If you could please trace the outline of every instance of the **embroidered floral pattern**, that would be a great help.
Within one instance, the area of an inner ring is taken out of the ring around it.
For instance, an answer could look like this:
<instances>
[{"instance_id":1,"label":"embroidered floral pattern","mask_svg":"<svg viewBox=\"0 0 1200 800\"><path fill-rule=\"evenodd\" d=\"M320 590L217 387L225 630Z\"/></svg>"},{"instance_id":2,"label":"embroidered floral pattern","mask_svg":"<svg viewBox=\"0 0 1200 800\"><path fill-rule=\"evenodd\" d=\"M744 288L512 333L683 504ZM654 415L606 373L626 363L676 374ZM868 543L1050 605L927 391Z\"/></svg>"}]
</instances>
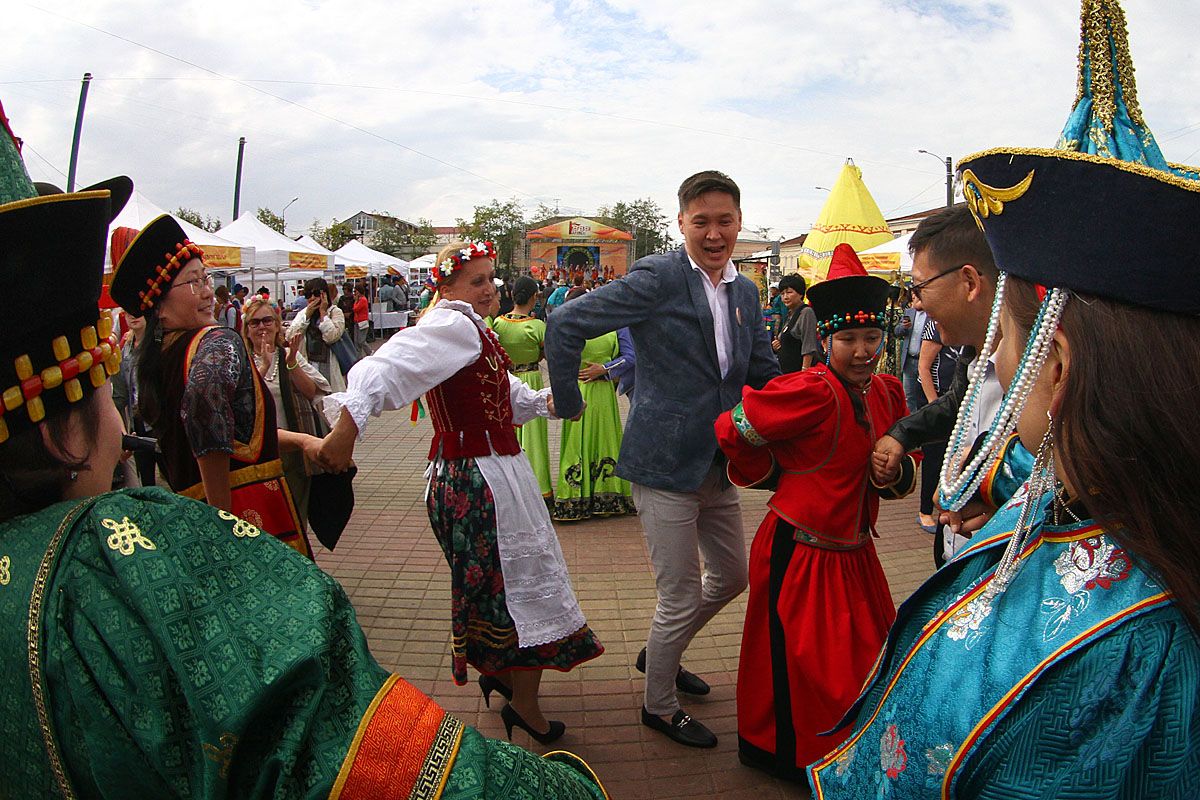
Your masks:
<instances>
[{"instance_id":1,"label":"embroidered floral pattern","mask_svg":"<svg viewBox=\"0 0 1200 800\"><path fill-rule=\"evenodd\" d=\"M1129 576L1132 564L1126 552L1109 541L1107 537L1102 535L1070 543L1069 548L1054 561L1055 569L1065 590L1072 595L1084 590L1110 589L1113 583L1125 579Z\"/></svg>"},{"instance_id":2,"label":"embroidered floral pattern","mask_svg":"<svg viewBox=\"0 0 1200 800\"><path fill-rule=\"evenodd\" d=\"M925 755L927 766L925 785L927 789L935 789L939 787L953 758L955 749L951 743L941 743L925 750Z\"/></svg>"},{"instance_id":3,"label":"embroidered floral pattern","mask_svg":"<svg viewBox=\"0 0 1200 800\"><path fill-rule=\"evenodd\" d=\"M10 583L11 577L11 573L10 569L11 565L11 561L10 556L6 555L0 558L0 585L6 586Z\"/></svg>"},{"instance_id":4,"label":"embroidered floral pattern","mask_svg":"<svg viewBox=\"0 0 1200 800\"><path fill-rule=\"evenodd\" d=\"M990 614L992 610L992 596L985 592L970 601L951 616L946 627L947 636L951 639L957 641L965 641L969 649L982 633L982 623Z\"/></svg>"},{"instance_id":5,"label":"embroidered floral pattern","mask_svg":"<svg viewBox=\"0 0 1200 800\"><path fill-rule=\"evenodd\" d=\"M836 766L835 771L836 776L843 777L853 764L857 748L857 744L851 746L840 754L835 761Z\"/></svg>"},{"instance_id":6,"label":"embroidered floral pattern","mask_svg":"<svg viewBox=\"0 0 1200 800\"><path fill-rule=\"evenodd\" d=\"M880 741L880 768L888 778L895 781L907 766L906 742L901 736L896 724L888 724Z\"/></svg>"}]
</instances>

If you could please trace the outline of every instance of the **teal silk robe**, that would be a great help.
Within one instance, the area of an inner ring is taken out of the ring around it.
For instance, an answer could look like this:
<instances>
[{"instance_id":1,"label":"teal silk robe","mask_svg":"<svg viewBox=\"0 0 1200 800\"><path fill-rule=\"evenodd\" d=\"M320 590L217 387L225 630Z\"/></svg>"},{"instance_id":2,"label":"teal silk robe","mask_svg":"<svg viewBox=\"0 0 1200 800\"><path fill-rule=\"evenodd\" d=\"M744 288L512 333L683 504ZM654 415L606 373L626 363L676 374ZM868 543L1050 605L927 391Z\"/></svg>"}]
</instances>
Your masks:
<instances>
[{"instance_id":1,"label":"teal silk robe","mask_svg":"<svg viewBox=\"0 0 1200 800\"><path fill-rule=\"evenodd\" d=\"M1051 526L1042 507L1018 572L1008 589L990 602L985 593L1026 497L1017 486L1029 472L1029 454L1016 447L982 487L983 497L1007 502L962 553L936 573L902 605L873 675L843 722L854 727L844 743L808 770L814 798L911 800L917 798L1132 800L1200 798L1200 644L1171 598L1112 537L1092 520Z\"/></svg>"},{"instance_id":2,"label":"teal silk robe","mask_svg":"<svg viewBox=\"0 0 1200 800\"><path fill-rule=\"evenodd\" d=\"M568 754L544 760L514 746L484 738L376 664L340 584L290 548L230 514L158 489L135 489L53 507L0 524L0 755L9 766L0 795L18 797L156 798L161 797L247 798L400 797L425 798L558 797L592 800L606 796L586 765Z\"/></svg>"}]
</instances>

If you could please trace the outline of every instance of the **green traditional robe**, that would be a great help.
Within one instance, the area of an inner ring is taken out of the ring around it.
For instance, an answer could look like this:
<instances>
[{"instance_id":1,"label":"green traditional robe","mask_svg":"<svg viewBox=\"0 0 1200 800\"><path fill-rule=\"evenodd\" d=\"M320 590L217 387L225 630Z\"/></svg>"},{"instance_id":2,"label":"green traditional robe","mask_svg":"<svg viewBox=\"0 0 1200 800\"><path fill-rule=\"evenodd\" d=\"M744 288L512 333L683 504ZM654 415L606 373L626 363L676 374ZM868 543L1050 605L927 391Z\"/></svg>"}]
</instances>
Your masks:
<instances>
[{"instance_id":1,"label":"green traditional robe","mask_svg":"<svg viewBox=\"0 0 1200 800\"><path fill-rule=\"evenodd\" d=\"M204 798L507 797L518 784L527 797L599 798L606 796L584 763L564 753L558 762L485 738L448 715L407 683L390 677L371 656L351 605L339 584L299 554L235 516L158 489L136 489L59 505L0 524L0 737L0 753L9 767L0 795L16 797ZM389 775L371 774L358 755L382 758Z\"/></svg>"}]
</instances>

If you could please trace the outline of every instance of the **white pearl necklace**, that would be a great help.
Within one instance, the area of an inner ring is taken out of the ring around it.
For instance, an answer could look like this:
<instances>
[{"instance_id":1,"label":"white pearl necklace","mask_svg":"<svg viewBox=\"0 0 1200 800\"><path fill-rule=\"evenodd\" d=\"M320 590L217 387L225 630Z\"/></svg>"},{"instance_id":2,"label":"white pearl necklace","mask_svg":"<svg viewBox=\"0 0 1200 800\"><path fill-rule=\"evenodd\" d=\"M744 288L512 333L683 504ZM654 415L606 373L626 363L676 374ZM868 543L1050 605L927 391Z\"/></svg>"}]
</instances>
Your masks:
<instances>
[{"instance_id":1,"label":"white pearl necklace","mask_svg":"<svg viewBox=\"0 0 1200 800\"><path fill-rule=\"evenodd\" d=\"M1002 454L1005 443L1016 428L1017 423L1049 353L1052 341L1070 293L1060 287L1050 290L1043 301L1015 374L978 452L968 462L967 457L974 442L967 440L967 432L981 397L988 359L994 348L1005 291L1007 274L1001 272L983 346L972 365L968 390L960 406L940 475L939 504L947 510L960 510L973 495Z\"/></svg>"}]
</instances>

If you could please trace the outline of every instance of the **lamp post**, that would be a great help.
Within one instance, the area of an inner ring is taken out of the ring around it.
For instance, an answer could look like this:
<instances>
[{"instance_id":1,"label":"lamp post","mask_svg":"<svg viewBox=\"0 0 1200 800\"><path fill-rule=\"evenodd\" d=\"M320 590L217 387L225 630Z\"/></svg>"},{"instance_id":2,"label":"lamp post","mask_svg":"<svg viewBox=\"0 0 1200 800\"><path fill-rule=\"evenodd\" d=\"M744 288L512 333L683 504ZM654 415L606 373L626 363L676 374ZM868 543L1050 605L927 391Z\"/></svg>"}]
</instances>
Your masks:
<instances>
[{"instance_id":1,"label":"lamp post","mask_svg":"<svg viewBox=\"0 0 1200 800\"><path fill-rule=\"evenodd\" d=\"M246 141L245 137L240 137L238 145L237 167L236 168L234 193L233 208L232 216L234 221L238 220L240 209L240 193L244 151Z\"/></svg>"},{"instance_id":2,"label":"lamp post","mask_svg":"<svg viewBox=\"0 0 1200 800\"><path fill-rule=\"evenodd\" d=\"M92 79L92 74L88 72L83 76L72 143L68 173L67 192L74 192L76 171L84 113L89 86Z\"/></svg>"},{"instance_id":3,"label":"lamp post","mask_svg":"<svg viewBox=\"0 0 1200 800\"><path fill-rule=\"evenodd\" d=\"M917 152L929 155L936 158L944 163L946 171L946 207L952 206L954 202L953 171L953 163L951 157L944 157L920 148Z\"/></svg>"},{"instance_id":4,"label":"lamp post","mask_svg":"<svg viewBox=\"0 0 1200 800\"><path fill-rule=\"evenodd\" d=\"M298 196L288 202L283 208L280 214L281 220L281 225L284 229L284 233L286 236L286 212L289 207L299 199Z\"/></svg>"},{"instance_id":5,"label":"lamp post","mask_svg":"<svg viewBox=\"0 0 1200 800\"><path fill-rule=\"evenodd\" d=\"M832 190L827 187L819 186L814 186L815 189L824 191L829 192Z\"/></svg>"}]
</instances>

